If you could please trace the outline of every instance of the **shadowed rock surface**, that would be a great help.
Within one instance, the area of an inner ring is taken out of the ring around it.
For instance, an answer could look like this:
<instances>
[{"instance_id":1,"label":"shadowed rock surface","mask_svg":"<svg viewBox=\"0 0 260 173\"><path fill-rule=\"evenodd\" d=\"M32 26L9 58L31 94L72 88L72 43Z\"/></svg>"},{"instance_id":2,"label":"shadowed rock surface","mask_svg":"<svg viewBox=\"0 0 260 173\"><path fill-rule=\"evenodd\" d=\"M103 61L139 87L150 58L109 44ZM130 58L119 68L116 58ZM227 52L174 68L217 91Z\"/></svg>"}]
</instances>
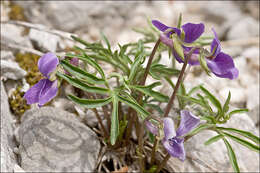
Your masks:
<instances>
[{"instance_id":1,"label":"shadowed rock surface","mask_svg":"<svg viewBox=\"0 0 260 173\"><path fill-rule=\"evenodd\" d=\"M19 150L21 157L21 166L25 171L36 172L42 171L46 172L50 171L71 172L89 172L94 170L97 158L100 148L100 144L94 132L89 129L89 128L78 122L74 115L65 111L51 107L43 107L45 108L31 110L25 113L24 117L22 119L22 123L19 132L19 141L20 143Z\"/></svg>"}]
</instances>

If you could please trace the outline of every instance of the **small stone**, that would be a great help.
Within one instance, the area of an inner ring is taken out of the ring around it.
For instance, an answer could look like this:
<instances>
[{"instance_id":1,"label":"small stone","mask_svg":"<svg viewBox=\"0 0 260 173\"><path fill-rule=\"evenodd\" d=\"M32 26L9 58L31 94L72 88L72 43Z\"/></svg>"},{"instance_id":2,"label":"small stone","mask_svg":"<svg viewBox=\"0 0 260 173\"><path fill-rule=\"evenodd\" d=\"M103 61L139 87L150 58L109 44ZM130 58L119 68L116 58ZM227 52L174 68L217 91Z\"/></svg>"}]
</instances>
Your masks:
<instances>
[{"instance_id":1,"label":"small stone","mask_svg":"<svg viewBox=\"0 0 260 173\"><path fill-rule=\"evenodd\" d=\"M247 49L243 52L242 56L246 58L248 61L250 66L255 69L258 70L258 74L259 72L260 67L259 60L259 47L251 47Z\"/></svg>"},{"instance_id":2,"label":"small stone","mask_svg":"<svg viewBox=\"0 0 260 173\"><path fill-rule=\"evenodd\" d=\"M76 119L75 115L60 109L49 107L41 107L43 108L32 109L26 112L23 116L21 122L21 126L19 129L19 144L20 142L19 150L21 158L21 167L27 172L51 172L93 172L95 166L100 148L100 143L95 133L90 129Z\"/></svg>"},{"instance_id":3,"label":"small stone","mask_svg":"<svg viewBox=\"0 0 260 173\"><path fill-rule=\"evenodd\" d=\"M26 172L17 164L15 164L14 167L13 172L15 173L19 173L17 172L21 173L22 172Z\"/></svg>"},{"instance_id":4,"label":"small stone","mask_svg":"<svg viewBox=\"0 0 260 173\"><path fill-rule=\"evenodd\" d=\"M10 61L2 60L1 61L1 78L6 79L10 79L17 80L23 78L27 73L26 71L19 67L18 63Z\"/></svg>"},{"instance_id":5,"label":"small stone","mask_svg":"<svg viewBox=\"0 0 260 173\"><path fill-rule=\"evenodd\" d=\"M11 172L13 171L13 167L16 163L16 157L13 151L14 145L15 147L14 138L14 134L12 125L13 119L9 107L8 98L3 84L1 80L1 128L1 167L0 172Z\"/></svg>"},{"instance_id":6,"label":"small stone","mask_svg":"<svg viewBox=\"0 0 260 173\"><path fill-rule=\"evenodd\" d=\"M15 57L14 57L12 52L10 51L5 51L3 50L0 52L1 56L1 60L14 61L15 59Z\"/></svg>"},{"instance_id":7,"label":"small stone","mask_svg":"<svg viewBox=\"0 0 260 173\"><path fill-rule=\"evenodd\" d=\"M259 36L259 22L257 21L253 18L249 16L248 17L240 18L242 19L235 23L234 23L230 30L229 30L227 34L227 38L228 40L246 38L250 37Z\"/></svg>"},{"instance_id":8,"label":"small stone","mask_svg":"<svg viewBox=\"0 0 260 173\"><path fill-rule=\"evenodd\" d=\"M53 34L48 33L43 31L41 31L34 29L30 29L29 36L30 39L34 42L36 47L40 49L40 50L44 52L48 51L52 52L56 52L56 50L58 42L60 39L59 37Z\"/></svg>"}]
</instances>

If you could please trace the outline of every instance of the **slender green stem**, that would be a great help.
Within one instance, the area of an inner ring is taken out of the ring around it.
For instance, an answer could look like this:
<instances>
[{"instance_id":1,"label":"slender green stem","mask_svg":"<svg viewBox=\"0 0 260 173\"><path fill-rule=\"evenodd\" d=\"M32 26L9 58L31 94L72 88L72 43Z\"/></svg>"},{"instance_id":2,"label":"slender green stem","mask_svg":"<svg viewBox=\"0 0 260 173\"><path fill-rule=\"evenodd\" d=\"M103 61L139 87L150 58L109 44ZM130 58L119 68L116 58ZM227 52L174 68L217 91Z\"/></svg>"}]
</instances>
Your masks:
<instances>
[{"instance_id":1,"label":"slender green stem","mask_svg":"<svg viewBox=\"0 0 260 173\"><path fill-rule=\"evenodd\" d=\"M161 169L165 166L167 162L170 158L171 157L167 152L167 154L163 160L158 166L158 167L155 172L158 173L159 173Z\"/></svg>"},{"instance_id":2,"label":"slender green stem","mask_svg":"<svg viewBox=\"0 0 260 173\"><path fill-rule=\"evenodd\" d=\"M174 100L180 85L182 81L182 79L184 75L185 70L187 66L189 60L192 54L195 49L196 48L192 48L185 59L184 63L182 67L181 71L176 84L172 95L167 105L166 109L164 113L164 117L167 117L169 113L171 108L173 105Z\"/></svg>"}]
</instances>

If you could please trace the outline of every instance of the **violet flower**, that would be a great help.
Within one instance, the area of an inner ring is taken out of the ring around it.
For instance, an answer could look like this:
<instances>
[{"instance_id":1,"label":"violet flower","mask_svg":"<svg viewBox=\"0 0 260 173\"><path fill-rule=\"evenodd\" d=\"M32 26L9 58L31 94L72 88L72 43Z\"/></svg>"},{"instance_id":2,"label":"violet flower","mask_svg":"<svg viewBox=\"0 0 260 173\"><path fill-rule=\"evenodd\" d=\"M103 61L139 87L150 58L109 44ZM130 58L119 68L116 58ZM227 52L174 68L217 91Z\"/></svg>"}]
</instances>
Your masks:
<instances>
[{"instance_id":1,"label":"violet flower","mask_svg":"<svg viewBox=\"0 0 260 173\"><path fill-rule=\"evenodd\" d=\"M79 64L79 59L77 58L71 58L70 60L70 64L75 65L73 66L78 66ZM65 70L65 74L70 75L70 73L69 72Z\"/></svg>"},{"instance_id":2,"label":"violet flower","mask_svg":"<svg viewBox=\"0 0 260 173\"><path fill-rule=\"evenodd\" d=\"M39 59L38 64L39 71L46 77L45 79L41 79L38 83L33 86L25 93L24 97L27 101L27 104L31 104L38 103L39 108L52 99L57 95L58 87L58 82L57 80L51 81L50 78L51 73L55 71L59 62L58 58L52 53L46 53Z\"/></svg>"},{"instance_id":3,"label":"violet flower","mask_svg":"<svg viewBox=\"0 0 260 173\"><path fill-rule=\"evenodd\" d=\"M211 44L211 46L210 50L211 56L210 57L206 57L206 62L208 67L212 73L221 78L225 78L234 79L238 77L239 72L237 68L235 66L232 57L225 53L221 52L221 47L220 42L214 29L212 29L213 32L215 37L214 38ZM198 65L200 64L198 58L200 52L199 49L195 49L189 61L190 66L191 65ZM173 54L178 61L183 63L183 61L175 51L173 51ZM184 55L185 57L192 48L190 47L184 47Z\"/></svg>"},{"instance_id":4,"label":"violet flower","mask_svg":"<svg viewBox=\"0 0 260 173\"><path fill-rule=\"evenodd\" d=\"M152 20L152 24L158 29L164 33L160 35L160 39L163 43L172 48L173 48L173 39L172 41L171 36L174 32L175 33L181 38L181 31L179 28L171 27L165 25L157 20ZM204 25L203 23L197 24L189 23L187 23L181 26L181 27L185 34L185 36L183 40L183 42L187 43L191 43L198 39L202 34L204 31Z\"/></svg>"},{"instance_id":5,"label":"violet flower","mask_svg":"<svg viewBox=\"0 0 260 173\"><path fill-rule=\"evenodd\" d=\"M182 110L181 113L181 121L177 131L175 131L174 122L170 117L163 118L164 132L164 137L162 141L163 146L164 146L167 151L172 157L176 157L183 161L185 160L186 155L184 147L184 139L182 136L188 133L198 125L200 121L200 119L195 116L190 112L186 110ZM151 122L147 121L146 125L149 131L155 135L158 135L158 128L154 126Z\"/></svg>"}]
</instances>

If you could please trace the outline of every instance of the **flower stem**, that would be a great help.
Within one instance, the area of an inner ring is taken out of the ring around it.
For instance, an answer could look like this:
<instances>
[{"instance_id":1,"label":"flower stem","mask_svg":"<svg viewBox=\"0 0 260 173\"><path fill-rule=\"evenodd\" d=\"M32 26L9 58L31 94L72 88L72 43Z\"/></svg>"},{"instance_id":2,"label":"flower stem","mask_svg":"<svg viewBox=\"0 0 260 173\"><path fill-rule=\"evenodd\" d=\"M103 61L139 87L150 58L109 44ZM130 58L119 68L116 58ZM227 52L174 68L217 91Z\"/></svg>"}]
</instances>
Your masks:
<instances>
[{"instance_id":1,"label":"flower stem","mask_svg":"<svg viewBox=\"0 0 260 173\"><path fill-rule=\"evenodd\" d=\"M156 52L157 49L160 43L160 39L158 39L153 49L151 54L150 55L147 65L145 70L144 75L140 83L140 85L144 85L150 69L150 67L152 63L152 61Z\"/></svg>"},{"instance_id":2,"label":"flower stem","mask_svg":"<svg viewBox=\"0 0 260 173\"><path fill-rule=\"evenodd\" d=\"M159 173L161 169L165 166L167 162L170 158L171 157L167 152L167 154L163 160L159 165L155 172L158 173Z\"/></svg>"},{"instance_id":3,"label":"flower stem","mask_svg":"<svg viewBox=\"0 0 260 173\"><path fill-rule=\"evenodd\" d=\"M143 78L142 78L140 83L138 84L140 85L144 85L150 69L151 64L157 49L160 43L160 39L158 39L152 51L152 53L151 53L146 67ZM128 111L128 115L132 115L132 116L129 123L129 127L127 128L126 137L126 142L127 144L130 138L131 133L133 126L134 122L138 119L136 115L133 111L134 111L131 107ZM140 103L142 99L143 94L141 92L137 99L137 102ZM139 135L137 134L137 136L141 136Z\"/></svg>"},{"instance_id":4,"label":"flower stem","mask_svg":"<svg viewBox=\"0 0 260 173\"><path fill-rule=\"evenodd\" d=\"M179 76L175 87L172 95L167 105L166 109L164 113L164 117L167 117L169 113L171 108L173 105L174 100L180 85L182 81L182 79L184 75L185 70L187 66L189 60L192 54L195 49L196 48L192 48L185 59L185 60L183 65Z\"/></svg>"},{"instance_id":5,"label":"flower stem","mask_svg":"<svg viewBox=\"0 0 260 173\"><path fill-rule=\"evenodd\" d=\"M155 139L152 150L151 159L151 165L153 165L155 160L155 156L156 150L158 143L159 142L157 138L155 136Z\"/></svg>"},{"instance_id":6,"label":"flower stem","mask_svg":"<svg viewBox=\"0 0 260 173\"><path fill-rule=\"evenodd\" d=\"M104 125L103 124L102 120L99 114L98 113L97 109L95 108L91 109L93 110L95 114L97 119L98 119L98 121L104 133L105 138L108 138L109 136L109 135Z\"/></svg>"}]
</instances>

